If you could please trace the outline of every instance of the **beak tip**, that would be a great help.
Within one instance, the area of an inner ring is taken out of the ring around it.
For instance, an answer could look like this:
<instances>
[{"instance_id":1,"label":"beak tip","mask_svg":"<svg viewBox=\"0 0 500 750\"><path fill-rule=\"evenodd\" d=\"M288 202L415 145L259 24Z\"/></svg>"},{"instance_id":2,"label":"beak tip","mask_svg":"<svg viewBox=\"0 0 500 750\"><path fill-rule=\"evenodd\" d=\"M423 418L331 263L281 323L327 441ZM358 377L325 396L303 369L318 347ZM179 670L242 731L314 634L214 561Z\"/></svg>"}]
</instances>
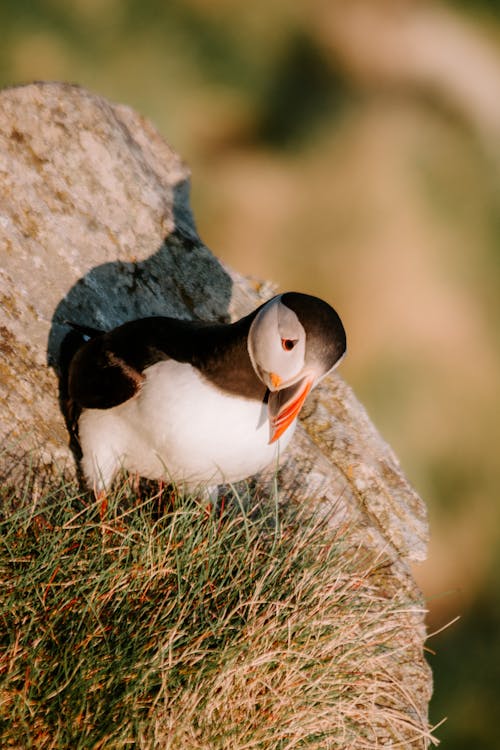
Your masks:
<instances>
[{"instance_id":1,"label":"beak tip","mask_svg":"<svg viewBox=\"0 0 500 750\"><path fill-rule=\"evenodd\" d=\"M268 444L274 444L294 421L297 417L308 394L312 387L313 383L313 379L308 379L301 387L298 393L284 404L280 408L270 421L270 436Z\"/></svg>"}]
</instances>

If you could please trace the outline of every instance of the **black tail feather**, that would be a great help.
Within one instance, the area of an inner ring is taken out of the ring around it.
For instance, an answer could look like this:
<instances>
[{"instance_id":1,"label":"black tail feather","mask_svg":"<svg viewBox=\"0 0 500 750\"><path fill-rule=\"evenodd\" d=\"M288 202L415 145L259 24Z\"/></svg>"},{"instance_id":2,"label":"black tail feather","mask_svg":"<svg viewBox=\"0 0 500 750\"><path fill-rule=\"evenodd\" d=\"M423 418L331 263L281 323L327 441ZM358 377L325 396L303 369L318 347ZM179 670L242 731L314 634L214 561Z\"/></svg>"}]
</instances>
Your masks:
<instances>
[{"instance_id":1,"label":"black tail feather","mask_svg":"<svg viewBox=\"0 0 500 750\"><path fill-rule=\"evenodd\" d=\"M94 328L87 325L84 325L67 320L64 320L63 323L69 326L75 331L79 333L84 337L88 337L90 339L94 338L99 335L103 333L103 331L99 329Z\"/></svg>"}]
</instances>

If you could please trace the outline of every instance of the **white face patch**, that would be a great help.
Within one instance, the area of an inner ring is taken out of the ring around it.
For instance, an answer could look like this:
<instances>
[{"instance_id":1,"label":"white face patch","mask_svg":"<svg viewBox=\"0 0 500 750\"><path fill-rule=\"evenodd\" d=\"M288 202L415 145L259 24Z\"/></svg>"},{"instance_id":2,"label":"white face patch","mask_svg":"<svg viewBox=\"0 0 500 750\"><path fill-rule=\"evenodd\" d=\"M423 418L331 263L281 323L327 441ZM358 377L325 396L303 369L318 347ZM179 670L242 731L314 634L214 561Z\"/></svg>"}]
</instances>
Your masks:
<instances>
[{"instance_id":1,"label":"white face patch","mask_svg":"<svg viewBox=\"0 0 500 750\"><path fill-rule=\"evenodd\" d=\"M306 333L297 316L293 311L281 302L281 294L266 304L256 316L250 328L248 339L248 349L253 366L260 379L272 390L276 389L276 375L281 383L288 383L301 376L305 361Z\"/></svg>"},{"instance_id":2,"label":"white face patch","mask_svg":"<svg viewBox=\"0 0 500 750\"><path fill-rule=\"evenodd\" d=\"M303 332L305 343L305 332L295 312L279 301L276 307L277 311L278 327L279 333L282 339L293 339L297 337L298 333Z\"/></svg>"}]
</instances>

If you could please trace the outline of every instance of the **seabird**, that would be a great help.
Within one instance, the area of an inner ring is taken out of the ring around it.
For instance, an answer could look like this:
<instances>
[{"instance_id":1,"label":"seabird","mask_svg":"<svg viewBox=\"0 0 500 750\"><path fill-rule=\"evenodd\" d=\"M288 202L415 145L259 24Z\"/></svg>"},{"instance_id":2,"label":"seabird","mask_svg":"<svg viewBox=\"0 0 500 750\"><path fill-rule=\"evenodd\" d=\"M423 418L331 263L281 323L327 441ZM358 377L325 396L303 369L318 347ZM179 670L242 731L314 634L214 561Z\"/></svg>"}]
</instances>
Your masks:
<instances>
[{"instance_id":1,"label":"seabird","mask_svg":"<svg viewBox=\"0 0 500 750\"><path fill-rule=\"evenodd\" d=\"M146 478L165 480L187 490L245 479L273 463L290 442L300 410L310 390L339 363L346 350L346 335L340 317L329 304L313 296L290 292L275 296L248 315L231 324L211 324L164 317L150 317L127 322L105 333L75 325L82 335L82 344L70 362L68 378L68 407L77 429L82 453L81 465L86 482L97 494L106 490L121 469Z\"/></svg>"}]
</instances>

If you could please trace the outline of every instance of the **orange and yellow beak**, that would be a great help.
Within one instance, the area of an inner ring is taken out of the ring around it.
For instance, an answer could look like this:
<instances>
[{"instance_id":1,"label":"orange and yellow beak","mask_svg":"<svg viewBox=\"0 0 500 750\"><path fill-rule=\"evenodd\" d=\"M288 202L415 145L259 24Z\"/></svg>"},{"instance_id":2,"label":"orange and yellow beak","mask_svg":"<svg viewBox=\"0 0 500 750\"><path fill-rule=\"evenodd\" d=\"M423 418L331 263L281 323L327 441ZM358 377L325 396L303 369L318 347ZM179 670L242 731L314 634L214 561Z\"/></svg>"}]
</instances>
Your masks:
<instances>
[{"instance_id":1,"label":"orange and yellow beak","mask_svg":"<svg viewBox=\"0 0 500 750\"><path fill-rule=\"evenodd\" d=\"M281 377L277 374L273 372L271 372L270 374L269 372L269 377L272 384L274 390L278 389L282 383L282 381Z\"/></svg>"},{"instance_id":2,"label":"orange and yellow beak","mask_svg":"<svg viewBox=\"0 0 500 750\"><path fill-rule=\"evenodd\" d=\"M268 402L268 410L270 426L270 444L278 440L299 414L304 402L314 383L314 377L307 377L302 379L293 385L277 391L270 392Z\"/></svg>"}]
</instances>

